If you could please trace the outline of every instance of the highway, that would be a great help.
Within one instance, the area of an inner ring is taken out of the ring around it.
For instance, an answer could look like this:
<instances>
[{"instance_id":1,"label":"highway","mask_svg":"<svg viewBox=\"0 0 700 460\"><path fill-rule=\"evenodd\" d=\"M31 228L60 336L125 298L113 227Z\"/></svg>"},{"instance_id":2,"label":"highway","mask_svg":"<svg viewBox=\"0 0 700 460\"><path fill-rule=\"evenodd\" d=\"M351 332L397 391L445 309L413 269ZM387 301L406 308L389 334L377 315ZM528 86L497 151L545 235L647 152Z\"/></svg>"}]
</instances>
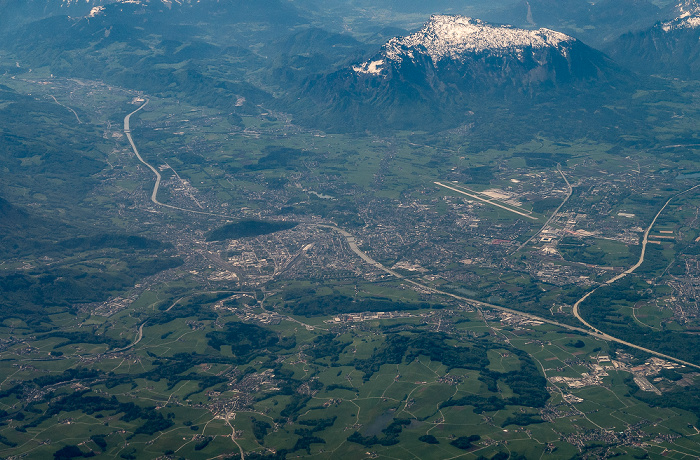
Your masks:
<instances>
[{"instance_id":1,"label":"highway","mask_svg":"<svg viewBox=\"0 0 700 460\"><path fill-rule=\"evenodd\" d=\"M417 287L421 289L432 293L446 296L480 307L502 311L534 320L575 331L586 333L591 335L595 335L584 329L577 327L568 325L534 315L468 298L444 291L442 291L406 278L401 274L386 267L369 256L358 247L354 236L342 229L331 225L318 224L317 227L332 229L345 237L350 249L364 261L369 264L393 276Z\"/></svg>"},{"instance_id":2,"label":"highway","mask_svg":"<svg viewBox=\"0 0 700 460\"><path fill-rule=\"evenodd\" d=\"M573 315L585 326L596 333L594 334L609 341L614 341L639 350L670 360L700 369L700 366L671 357L625 341L609 335L600 331L585 320L580 313L580 305L594 293L602 287L611 285L637 270L644 262L649 235L659 217L671 202L673 200L679 196L700 187L700 183L688 189L678 193L669 198L657 213L652 221L645 231L643 236L641 253L638 262L630 268L590 291L575 303L573 307Z\"/></svg>"},{"instance_id":3,"label":"highway","mask_svg":"<svg viewBox=\"0 0 700 460\"><path fill-rule=\"evenodd\" d=\"M127 115L124 119L124 134L126 135L134 153L140 162L146 166L157 176L151 196L151 201L155 204L167 208L190 213L228 218L234 218L234 217L216 213L188 209L170 205L160 202L157 197L162 177L157 169L143 159L138 150L132 137L130 127L130 117L144 108L148 104L150 100L146 99L143 105Z\"/></svg>"},{"instance_id":4,"label":"highway","mask_svg":"<svg viewBox=\"0 0 700 460\"><path fill-rule=\"evenodd\" d=\"M165 205L157 200L157 194L161 180L161 174L151 165L142 158L137 148L131 135L130 124L130 120L131 116L143 109L150 102L147 98L143 105L127 115L124 119L124 132L128 139L133 150L139 161L148 167L156 176L156 180L151 197L151 201L158 205L163 206Z\"/></svg>"},{"instance_id":5,"label":"highway","mask_svg":"<svg viewBox=\"0 0 700 460\"><path fill-rule=\"evenodd\" d=\"M695 368L700 369L700 365L695 364L627 342L600 331L589 324L576 313L577 317L588 329L576 327L538 316L468 298L433 288L406 278L402 275L386 267L369 256L358 247L354 236L343 229L330 225L316 225L319 227L331 229L344 236L351 250L365 262L405 282L432 293L449 297L472 305L478 308L484 308L501 311L549 324L569 330L584 333L590 336L607 341L613 341L645 352L664 359ZM575 308L596 290L597 287L577 302ZM612 280L620 279L620 275ZM641 263L633 267L636 269ZM691 188L682 193L692 190ZM657 216L661 214L661 210Z\"/></svg>"}]
</instances>

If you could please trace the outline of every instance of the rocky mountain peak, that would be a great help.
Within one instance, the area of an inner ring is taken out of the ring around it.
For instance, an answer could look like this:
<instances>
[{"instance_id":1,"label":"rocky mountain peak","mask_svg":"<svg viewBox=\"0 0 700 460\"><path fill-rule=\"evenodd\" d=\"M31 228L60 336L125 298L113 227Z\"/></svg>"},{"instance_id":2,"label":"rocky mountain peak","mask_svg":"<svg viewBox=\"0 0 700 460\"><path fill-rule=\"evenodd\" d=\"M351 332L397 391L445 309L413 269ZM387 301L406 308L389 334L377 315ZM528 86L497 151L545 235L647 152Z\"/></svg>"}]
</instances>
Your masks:
<instances>
[{"instance_id":1,"label":"rocky mountain peak","mask_svg":"<svg viewBox=\"0 0 700 460\"><path fill-rule=\"evenodd\" d=\"M680 29L693 29L700 26L700 3L695 0L685 0L676 5L675 11L678 16L674 19L661 23L661 28L667 32Z\"/></svg>"},{"instance_id":2,"label":"rocky mountain peak","mask_svg":"<svg viewBox=\"0 0 700 460\"><path fill-rule=\"evenodd\" d=\"M417 32L410 35L391 39L383 48L380 56L354 68L357 73L381 74L383 66L389 61L400 62L406 59L414 59L417 54L427 55L435 64L444 59L462 60L466 55L487 52L491 54L518 54L528 48L533 49L551 47L559 47L562 43L573 42L575 39L562 33L543 28L536 30L521 29L506 25L494 25L478 19L457 15L433 15L427 23Z\"/></svg>"}]
</instances>

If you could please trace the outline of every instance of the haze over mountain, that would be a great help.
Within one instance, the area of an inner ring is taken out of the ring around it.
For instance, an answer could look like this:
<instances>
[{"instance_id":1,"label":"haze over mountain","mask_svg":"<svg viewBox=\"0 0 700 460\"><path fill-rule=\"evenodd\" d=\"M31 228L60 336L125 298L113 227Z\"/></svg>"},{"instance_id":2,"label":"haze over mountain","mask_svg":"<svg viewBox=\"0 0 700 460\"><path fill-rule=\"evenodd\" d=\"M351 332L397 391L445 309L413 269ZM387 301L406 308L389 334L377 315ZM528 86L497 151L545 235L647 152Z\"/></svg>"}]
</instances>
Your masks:
<instances>
[{"instance_id":1,"label":"haze over mountain","mask_svg":"<svg viewBox=\"0 0 700 460\"><path fill-rule=\"evenodd\" d=\"M56 15L32 22L3 34L6 45L18 58L0 63L4 71L14 73L30 68L47 67L53 75L103 80L109 83L160 94L164 91L177 92L184 97L210 106L235 108L243 111L269 98L266 92L250 84L244 75L248 69L260 69L260 58L247 48L262 41L272 41L305 21L290 4L281 0L267 0L253 3L240 1L218 2L184 2L142 1L119 1L93 7L81 16ZM215 62L216 67L207 68L205 62Z\"/></svg>"},{"instance_id":2,"label":"haze over mountain","mask_svg":"<svg viewBox=\"0 0 700 460\"><path fill-rule=\"evenodd\" d=\"M577 38L592 46L600 46L615 39L624 33L649 27L662 18L661 9L649 0L605 0L594 2L583 0L521 0L501 9L485 14L486 19L528 28L537 27L547 27L564 32Z\"/></svg>"},{"instance_id":3,"label":"haze over mountain","mask_svg":"<svg viewBox=\"0 0 700 460\"><path fill-rule=\"evenodd\" d=\"M0 28L7 30L20 27L23 24L54 15L61 15L82 16L90 13L93 8L114 2L116 0L0 0Z\"/></svg>"},{"instance_id":4,"label":"haze over mountain","mask_svg":"<svg viewBox=\"0 0 700 460\"><path fill-rule=\"evenodd\" d=\"M0 25L4 31L16 29L25 24L49 17L68 16L73 18L88 17L95 17L99 15L114 15L116 11L139 12L148 16L157 15L161 21L169 22L215 24L226 27L243 22L250 24L254 22L262 24L292 24L303 22L293 4L284 0L263 0L252 2L237 0L220 1L178 0L8 0L0 0Z\"/></svg>"},{"instance_id":5,"label":"haze over mountain","mask_svg":"<svg viewBox=\"0 0 700 460\"><path fill-rule=\"evenodd\" d=\"M609 46L606 50L609 54L621 63L641 73L651 73L682 78L692 77L700 72L700 48L698 44L700 40L700 3L693 0L687 0L678 4L667 14L671 14L668 19L661 21L650 27L640 31L625 34Z\"/></svg>"}]
</instances>

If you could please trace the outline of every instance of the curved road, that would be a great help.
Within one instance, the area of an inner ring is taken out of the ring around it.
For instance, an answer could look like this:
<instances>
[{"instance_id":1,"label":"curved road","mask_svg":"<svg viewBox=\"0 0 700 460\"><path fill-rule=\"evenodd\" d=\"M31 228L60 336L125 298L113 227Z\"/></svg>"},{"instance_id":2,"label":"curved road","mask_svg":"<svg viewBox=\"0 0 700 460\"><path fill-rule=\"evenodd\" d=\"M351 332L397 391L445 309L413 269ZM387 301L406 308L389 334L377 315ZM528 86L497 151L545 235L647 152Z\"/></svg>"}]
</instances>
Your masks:
<instances>
[{"instance_id":1,"label":"curved road","mask_svg":"<svg viewBox=\"0 0 700 460\"><path fill-rule=\"evenodd\" d=\"M131 135L130 124L130 117L143 109L151 100L146 99L143 105L127 115L124 119L124 132L128 139L134 153L141 163L148 167L155 175L156 179L151 196L151 200L154 204L171 209L197 214L229 218L234 218L231 216L209 212L188 209L166 204L159 201L158 200L157 196L162 177L158 170L144 160L140 154Z\"/></svg>"},{"instance_id":2,"label":"curved road","mask_svg":"<svg viewBox=\"0 0 700 460\"><path fill-rule=\"evenodd\" d=\"M49 96L59 105L65 108L73 113L77 120L79 124L82 124L83 123L80 119L76 111L70 107L65 105L60 102L52 95Z\"/></svg>"},{"instance_id":3,"label":"curved road","mask_svg":"<svg viewBox=\"0 0 700 460\"><path fill-rule=\"evenodd\" d=\"M134 342L127 346L122 348L113 350L107 353L116 353L125 351L133 347L139 343L142 340L143 336L143 329L147 321L146 321L139 326L137 336Z\"/></svg>"},{"instance_id":4,"label":"curved road","mask_svg":"<svg viewBox=\"0 0 700 460\"><path fill-rule=\"evenodd\" d=\"M386 267L369 256L358 247L354 236L344 230L334 226L320 224L316 227L329 228L339 233L345 237L351 250L367 263L395 277L415 286L433 293L453 298L476 306L505 312L560 327L569 330L583 333L596 338L608 341L613 341L680 364L700 369L700 365L695 364L627 342L600 331L578 316L577 317L582 323L590 329L586 329L568 325L556 321L504 307L483 302L436 289L432 287L407 279L402 275ZM576 308L584 300L599 288L596 288L577 302ZM618 275L613 281L622 277ZM635 269L642 263L638 263ZM692 190L691 188L682 193Z\"/></svg>"},{"instance_id":5,"label":"curved road","mask_svg":"<svg viewBox=\"0 0 700 460\"><path fill-rule=\"evenodd\" d=\"M369 256L358 247L354 236L343 229L330 225L318 224L315 226L334 230L344 236L351 250L367 263L397 278L422 289L433 293L450 297L480 307L498 310L525 317L529 319L546 323L571 330L586 333L592 335L596 335L587 330L577 327L568 325L520 311L487 303L474 299L468 298L444 291L439 290L406 278L401 274L386 267Z\"/></svg>"},{"instance_id":6,"label":"curved road","mask_svg":"<svg viewBox=\"0 0 700 460\"><path fill-rule=\"evenodd\" d=\"M161 174L151 165L142 158L135 144L131 135L130 124L130 120L131 116L142 110L151 100L146 99L143 105L127 115L124 119L124 132L128 139L133 150L139 161L148 167L156 176L156 180L151 197L152 202L158 205L164 206L165 205L157 200L157 194L161 180Z\"/></svg>"},{"instance_id":7,"label":"curved road","mask_svg":"<svg viewBox=\"0 0 700 460\"><path fill-rule=\"evenodd\" d=\"M574 304L573 311L574 316L586 327L595 332L595 335L608 340L617 342L633 348L641 350L654 355L690 366L700 368L700 366L671 357L625 341L614 337L600 331L585 320L580 313L580 306L585 300L602 287L611 285L621 279L631 274L635 271L644 263L647 244L648 244L648 237L652 229L659 217L670 203L673 200L679 196L700 187L700 183L688 189L678 193L669 198L655 216L651 223L644 232L640 257L637 263L625 271L590 291L586 294Z\"/></svg>"}]
</instances>

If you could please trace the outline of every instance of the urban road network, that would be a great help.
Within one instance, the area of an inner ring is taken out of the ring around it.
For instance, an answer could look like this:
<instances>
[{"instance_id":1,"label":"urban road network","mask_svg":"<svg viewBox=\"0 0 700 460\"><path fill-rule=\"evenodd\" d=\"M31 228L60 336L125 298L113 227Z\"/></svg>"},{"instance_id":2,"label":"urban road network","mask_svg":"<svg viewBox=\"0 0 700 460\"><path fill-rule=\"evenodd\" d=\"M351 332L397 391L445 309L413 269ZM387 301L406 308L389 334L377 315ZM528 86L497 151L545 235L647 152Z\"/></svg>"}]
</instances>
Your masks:
<instances>
[{"instance_id":1,"label":"urban road network","mask_svg":"<svg viewBox=\"0 0 700 460\"><path fill-rule=\"evenodd\" d=\"M602 340L614 342L684 365L700 369L700 366L629 342L601 331L590 324L580 314L580 305L591 295L603 286L608 286L631 274L643 264L649 235L658 218L672 200L699 187L698 184L671 197L658 212L646 230L643 237L641 254L638 262L627 270L588 292L574 304L573 313L576 318L586 328L576 327L538 316L468 298L434 288L409 279L397 272L386 267L369 256L358 247L355 237L345 230L333 225L317 224L316 227L334 230L343 236L352 251L368 264L396 278L421 289L435 294L449 297L469 304L475 307L496 310L505 312L585 334ZM173 206L160 202L157 197L162 177L156 168L144 160L140 154L132 137L130 126L130 120L131 116L142 110L150 101L146 98L143 104L124 118L124 133L127 137L134 153L140 162L149 168L154 174L156 179L151 196L151 201L158 206L190 213L228 218L233 218L233 216L194 210ZM547 221L548 224L562 207L571 195L572 191L571 186L558 165L558 170L566 182L568 189L567 197ZM465 192L435 181L436 185L464 194ZM535 220L532 216L521 214L525 217ZM142 335L142 324L139 333L139 340ZM512 208L507 210L515 212Z\"/></svg>"}]
</instances>

